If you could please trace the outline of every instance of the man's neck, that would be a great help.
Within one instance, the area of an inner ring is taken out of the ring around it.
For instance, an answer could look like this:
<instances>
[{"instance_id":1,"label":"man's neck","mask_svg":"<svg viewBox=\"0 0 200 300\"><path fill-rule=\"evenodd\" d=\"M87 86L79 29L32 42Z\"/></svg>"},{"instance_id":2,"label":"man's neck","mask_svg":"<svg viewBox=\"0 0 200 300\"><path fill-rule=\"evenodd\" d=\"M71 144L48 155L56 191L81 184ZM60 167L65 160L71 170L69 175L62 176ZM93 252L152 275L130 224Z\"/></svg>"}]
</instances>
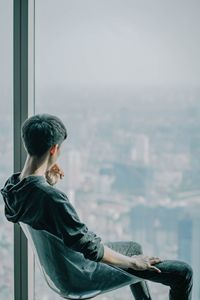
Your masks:
<instances>
[{"instance_id":1,"label":"man's neck","mask_svg":"<svg viewBox=\"0 0 200 300\"><path fill-rule=\"evenodd\" d=\"M28 155L24 166L19 177L20 181L24 178L31 175L40 176L44 176L45 178L45 174L47 170L48 166L48 160L46 159L40 160L34 157Z\"/></svg>"}]
</instances>

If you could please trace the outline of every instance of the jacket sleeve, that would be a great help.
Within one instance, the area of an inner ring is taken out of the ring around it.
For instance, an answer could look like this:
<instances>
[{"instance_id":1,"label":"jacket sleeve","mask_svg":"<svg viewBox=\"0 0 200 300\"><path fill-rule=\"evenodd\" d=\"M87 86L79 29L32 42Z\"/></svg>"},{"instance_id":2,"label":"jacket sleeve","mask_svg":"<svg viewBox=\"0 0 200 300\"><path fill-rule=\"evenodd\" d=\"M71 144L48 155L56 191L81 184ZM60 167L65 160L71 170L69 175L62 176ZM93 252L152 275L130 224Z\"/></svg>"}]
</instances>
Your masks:
<instances>
[{"instance_id":1,"label":"jacket sleeve","mask_svg":"<svg viewBox=\"0 0 200 300\"><path fill-rule=\"evenodd\" d=\"M51 225L57 233L63 240L64 244L69 247L76 251L81 252L84 256L84 257L97 262L101 260L104 254L104 247L101 242L101 238L91 231L89 231L86 225L81 222L74 208L70 203L66 195L62 193L56 194L54 197L50 199L50 215L49 217Z\"/></svg>"}]
</instances>

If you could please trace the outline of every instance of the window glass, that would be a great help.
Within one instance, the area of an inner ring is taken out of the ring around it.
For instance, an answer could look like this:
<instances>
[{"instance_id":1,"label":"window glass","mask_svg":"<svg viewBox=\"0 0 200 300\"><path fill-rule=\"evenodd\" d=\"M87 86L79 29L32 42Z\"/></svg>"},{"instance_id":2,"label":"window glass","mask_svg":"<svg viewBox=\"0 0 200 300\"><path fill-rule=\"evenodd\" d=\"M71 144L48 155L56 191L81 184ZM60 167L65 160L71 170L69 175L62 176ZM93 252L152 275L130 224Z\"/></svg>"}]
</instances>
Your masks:
<instances>
[{"instance_id":1,"label":"window glass","mask_svg":"<svg viewBox=\"0 0 200 300\"><path fill-rule=\"evenodd\" d=\"M157 255L163 258L184 260L194 267L194 299L200 299L199 277L200 263L199 251L200 247L199 229L200 221L200 123L200 91L199 80L200 76L199 43L200 32L199 5L198 1L183 2L179 0L161 1L120 1L110 0L92 1L43 0L36 2L36 79L36 113L46 112L57 115L64 121L68 130L68 138L64 143L59 161L65 173L64 179L58 185L67 195L88 227L107 241L132 240L141 243L144 254ZM37 271L36 273L36 300L56 299L49 289L45 289ZM168 300L168 289L160 284L150 284L152 297L159 300ZM98 297L102 299L121 299L122 295L127 299L132 298L128 288L124 288L124 292L114 292Z\"/></svg>"},{"instance_id":2,"label":"window glass","mask_svg":"<svg viewBox=\"0 0 200 300\"><path fill-rule=\"evenodd\" d=\"M13 62L12 58L13 54L13 1L7 0L0 0L0 36L1 40L0 61L0 102L1 106L0 113L0 153L1 157L0 168L0 187L2 187L6 180L13 170L13 97ZM13 300L13 232L13 225L7 221L4 215L4 203L2 198L0 195L0 300Z\"/></svg>"}]
</instances>

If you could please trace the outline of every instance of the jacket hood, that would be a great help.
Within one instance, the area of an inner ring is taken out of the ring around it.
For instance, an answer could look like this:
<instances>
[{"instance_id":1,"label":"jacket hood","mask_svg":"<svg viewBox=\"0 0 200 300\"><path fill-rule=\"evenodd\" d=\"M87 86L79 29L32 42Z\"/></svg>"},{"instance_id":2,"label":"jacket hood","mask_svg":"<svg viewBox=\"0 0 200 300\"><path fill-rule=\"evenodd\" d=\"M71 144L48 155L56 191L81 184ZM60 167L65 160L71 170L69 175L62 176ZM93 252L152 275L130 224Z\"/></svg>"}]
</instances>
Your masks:
<instances>
[{"instance_id":1,"label":"jacket hood","mask_svg":"<svg viewBox=\"0 0 200 300\"><path fill-rule=\"evenodd\" d=\"M24 205L28 198L31 193L33 185L32 183L35 181L41 180L45 180L44 177L40 176L32 176L32 175L25 178L20 181L19 178L20 172L18 172L9 177L5 183L3 188L0 190L5 204L5 215L9 222L10 221L16 223L19 219L21 215L23 212Z\"/></svg>"}]
</instances>

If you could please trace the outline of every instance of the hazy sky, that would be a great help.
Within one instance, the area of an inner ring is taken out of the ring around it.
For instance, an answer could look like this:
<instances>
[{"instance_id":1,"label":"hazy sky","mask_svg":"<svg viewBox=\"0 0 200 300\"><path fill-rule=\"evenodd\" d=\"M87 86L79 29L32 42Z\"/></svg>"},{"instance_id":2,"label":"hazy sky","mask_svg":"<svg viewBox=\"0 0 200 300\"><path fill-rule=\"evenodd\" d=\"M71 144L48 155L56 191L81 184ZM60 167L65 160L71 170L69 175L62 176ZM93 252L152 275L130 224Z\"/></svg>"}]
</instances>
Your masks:
<instances>
[{"instance_id":1,"label":"hazy sky","mask_svg":"<svg viewBox=\"0 0 200 300\"><path fill-rule=\"evenodd\" d=\"M61 87L85 85L93 86L111 85L115 86L160 85L199 85L200 73L200 0L194 0L137 0L36 0L36 81L37 87L54 87L60 85ZM12 0L0 0L0 100L11 104L12 90L12 33ZM1 111L6 108L2 106Z\"/></svg>"},{"instance_id":2,"label":"hazy sky","mask_svg":"<svg viewBox=\"0 0 200 300\"><path fill-rule=\"evenodd\" d=\"M51 85L123 85L127 86L148 85L199 85L200 73L200 1L194 0L189 1L181 0L136 0L51 0L36 0L36 66L37 82L40 86Z\"/></svg>"}]
</instances>

